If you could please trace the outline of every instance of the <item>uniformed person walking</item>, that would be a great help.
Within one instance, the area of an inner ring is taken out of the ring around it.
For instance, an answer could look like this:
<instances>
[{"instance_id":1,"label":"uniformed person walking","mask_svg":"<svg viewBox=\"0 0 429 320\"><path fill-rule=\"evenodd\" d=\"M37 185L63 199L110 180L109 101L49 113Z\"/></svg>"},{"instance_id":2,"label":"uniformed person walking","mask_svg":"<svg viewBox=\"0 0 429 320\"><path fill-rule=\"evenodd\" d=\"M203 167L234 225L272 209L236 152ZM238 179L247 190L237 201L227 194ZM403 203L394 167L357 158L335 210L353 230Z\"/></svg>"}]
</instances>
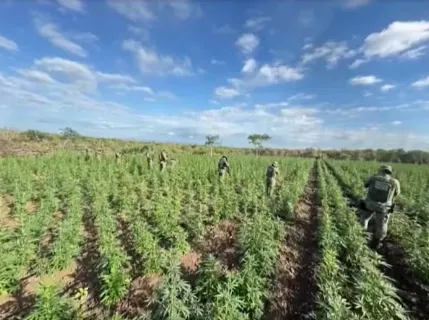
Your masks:
<instances>
[{"instance_id":1,"label":"uniformed person walking","mask_svg":"<svg viewBox=\"0 0 429 320\"><path fill-rule=\"evenodd\" d=\"M86 148L85 153L85 161L89 161L90 159L90 152L88 148Z\"/></svg>"},{"instance_id":2,"label":"uniformed person walking","mask_svg":"<svg viewBox=\"0 0 429 320\"><path fill-rule=\"evenodd\" d=\"M115 158L117 163L120 163L121 159L121 154L118 152L115 153Z\"/></svg>"},{"instance_id":3,"label":"uniformed person walking","mask_svg":"<svg viewBox=\"0 0 429 320\"><path fill-rule=\"evenodd\" d=\"M219 161L218 164L218 170L219 178L222 178L227 172L229 173L230 168L227 157L224 154Z\"/></svg>"},{"instance_id":4,"label":"uniformed person walking","mask_svg":"<svg viewBox=\"0 0 429 320\"><path fill-rule=\"evenodd\" d=\"M149 149L146 153L146 157L149 170L150 169L152 169L153 165L153 154Z\"/></svg>"},{"instance_id":5,"label":"uniformed person walking","mask_svg":"<svg viewBox=\"0 0 429 320\"><path fill-rule=\"evenodd\" d=\"M400 184L398 180L391 177L392 171L392 166L383 165L379 169L377 174L369 178L364 185L367 190L367 195L365 200L360 204L360 224L367 230L369 221L374 217L375 223L375 232L373 236L371 246L374 248L378 249L382 246L382 242L387 235L388 223L390 215L393 211L394 207L395 197L400 194Z\"/></svg>"},{"instance_id":6,"label":"uniformed person walking","mask_svg":"<svg viewBox=\"0 0 429 320\"><path fill-rule=\"evenodd\" d=\"M168 156L166 151L164 150L162 150L159 157L160 163L160 170L161 172L165 171L166 168L168 163Z\"/></svg>"},{"instance_id":7,"label":"uniformed person walking","mask_svg":"<svg viewBox=\"0 0 429 320\"><path fill-rule=\"evenodd\" d=\"M279 176L278 163L279 162L275 161L267 168L266 175L266 193L268 196L272 196L276 185L278 176Z\"/></svg>"}]
</instances>

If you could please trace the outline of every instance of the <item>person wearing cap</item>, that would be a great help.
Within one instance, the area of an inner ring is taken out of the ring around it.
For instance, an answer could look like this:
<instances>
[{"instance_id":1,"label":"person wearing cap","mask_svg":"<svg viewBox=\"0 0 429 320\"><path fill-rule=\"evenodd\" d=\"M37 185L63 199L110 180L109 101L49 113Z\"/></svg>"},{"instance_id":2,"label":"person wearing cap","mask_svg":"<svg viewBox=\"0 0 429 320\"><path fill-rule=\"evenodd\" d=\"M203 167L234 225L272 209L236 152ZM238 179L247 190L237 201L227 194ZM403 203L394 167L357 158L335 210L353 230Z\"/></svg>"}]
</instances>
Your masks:
<instances>
[{"instance_id":1,"label":"person wearing cap","mask_svg":"<svg viewBox=\"0 0 429 320\"><path fill-rule=\"evenodd\" d=\"M221 179L226 173L227 172L229 173L230 168L227 157L224 154L219 161L218 164L218 170L219 178Z\"/></svg>"},{"instance_id":2,"label":"person wearing cap","mask_svg":"<svg viewBox=\"0 0 429 320\"><path fill-rule=\"evenodd\" d=\"M372 246L377 249L381 247L383 241L387 234L388 223L390 214L393 212L395 197L400 194L400 184L398 180L392 177L392 166L384 165L379 168L378 173L372 176L365 182L364 186L367 190L367 195L361 206L360 215L360 224L367 230L369 221L374 217L375 223L375 232L372 241Z\"/></svg>"},{"instance_id":3,"label":"person wearing cap","mask_svg":"<svg viewBox=\"0 0 429 320\"><path fill-rule=\"evenodd\" d=\"M266 173L266 194L271 197L274 191L277 180L277 178L279 175L278 165L277 161L275 161L269 166L268 167Z\"/></svg>"}]
</instances>

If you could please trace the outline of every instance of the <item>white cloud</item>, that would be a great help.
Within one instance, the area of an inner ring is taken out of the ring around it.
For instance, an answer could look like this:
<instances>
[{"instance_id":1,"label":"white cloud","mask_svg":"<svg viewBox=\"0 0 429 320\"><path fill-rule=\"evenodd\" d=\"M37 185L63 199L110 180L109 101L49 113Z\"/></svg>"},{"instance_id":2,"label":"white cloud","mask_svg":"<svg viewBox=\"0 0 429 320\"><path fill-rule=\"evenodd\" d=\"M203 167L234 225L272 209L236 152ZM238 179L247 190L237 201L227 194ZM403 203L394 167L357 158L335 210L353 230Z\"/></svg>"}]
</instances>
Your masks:
<instances>
[{"instance_id":1,"label":"white cloud","mask_svg":"<svg viewBox=\"0 0 429 320\"><path fill-rule=\"evenodd\" d=\"M85 92L94 92L97 88L97 81L96 77L88 66L69 60L57 57L46 57L41 59L35 60L35 66L54 74L60 74L67 77L68 79L76 88Z\"/></svg>"},{"instance_id":2,"label":"white cloud","mask_svg":"<svg viewBox=\"0 0 429 320\"><path fill-rule=\"evenodd\" d=\"M240 92L237 90L233 88L229 88L222 86L221 87L217 87L214 92L217 97L225 99L226 98L232 98L236 97L240 95Z\"/></svg>"},{"instance_id":3,"label":"white cloud","mask_svg":"<svg viewBox=\"0 0 429 320\"><path fill-rule=\"evenodd\" d=\"M349 80L349 83L352 85L371 85L382 82L382 80L372 75L368 75L370 76L358 76L353 78Z\"/></svg>"},{"instance_id":4,"label":"white cloud","mask_svg":"<svg viewBox=\"0 0 429 320\"><path fill-rule=\"evenodd\" d=\"M246 20L245 25L245 27L259 31L263 29L268 22L272 20L271 19L270 17L257 17L259 18L255 18Z\"/></svg>"},{"instance_id":5,"label":"white cloud","mask_svg":"<svg viewBox=\"0 0 429 320\"><path fill-rule=\"evenodd\" d=\"M368 62L368 59L361 59L359 58L357 59L351 64L349 66L350 69L354 69L367 62Z\"/></svg>"},{"instance_id":6,"label":"white cloud","mask_svg":"<svg viewBox=\"0 0 429 320\"><path fill-rule=\"evenodd\" d=\"M224 65L225 63L226 62L215 59L211 59L211 64L216 65Z\"/></svg>"},{"instance_id":7,"label":"white cloud","mask_svg":"<svg viewBox=\"0 0 429 320\"><path fill-rule=\"evenodd\" d=\"M249 33L247 33L242 35L237 39L236 44L239 48L241 52L245 54L249 54L253 52L258 46L259 45L259 41L258 37L253 34Z\"/></svg>"},{"instance_id":8,"label":"white cloud","mask_svg":"<svg viewBox=\"0 0 429 320\"><path fill-rule=\"evenodd\" d=\"M117 74L108 73L100 72L97 71L96 74L98 81L102 82L111 83L136 83L135 79L127 75Z\"/></svg>"},{"instance_id":9,"label":"white cloud","mask_svg":"<svg viewBox=\"0 0 429 320\"><path fill-rule=\"evenodd\" d=\"M188 19L193 16L197 17L201 17L203 14L201 9L197 2L192 1L188 0L168 0L164 2L160 2L160 4L164 4L169 5L172 9L176 17L182 20L184 20Z\"/></svg>"},{"instance_id":10,"label":"white cloud","mask_svg":"<svg viewBox=\"0 0 429 320\"><path fill-rule=\"evenodd\" d=\"M258 109L266 109L282 107L286 107L290 104L286 101L281 101L283 102L270 103L260 104L256 104L254 107Z\"/></svg>"},{"instance_id":11,"label":"white cloud","mask_svg":"<svg viewBox=\"0 0 429 320\"><path fill-rule=\"evenodd\" d=\"M134 53L137 64L142 73L161 75L189 76L194 74L191 61L188 57L181 59L174 58L170 56L158 54L156 51L144 47L135 40L126 40L123 44L123 49Z\"/></svg>"},{"instance_id":12,"label":"white cloud","mask_svg":"<svg viewBox=\"0 0 429 320\"><path fill-rule=\"evenodd\" d=\"M302 93L298 93L298 94L293 95L286 100L290 101L303 100L307 100L314 99L315 97L315 95Z\"/></svg>"},{"instance_id":13,"label":"white cloud","mask_svg":"<svg viewBox=\"0 0 429 320\"><path fill-rule=\"evenodd\" d=\"M396 21L392 23L386 28L379 32L370 34L366 38L362 49L365 56L369 58L376 57L382 58L389 57L401 54L429 40L429 21L421 20L423 21Z\"/></svg>"},{"instance_id":14,"label":"white cloud","mask_svg":"<svg viewBox=\"0 0 429 320\"><path fill-rule=\"evenodd\" d=\"M61 33L56 25L52 23L44 23L38 19L35 20L37 30L40 35L48 40L52 44L57 47L73 54L77 55L81 57L86 57L87 55L86 51L78 44L67 38L67 36Z\"/></svg>"},{"instance_id":15,"label":"white cloud","mask_svg":"<svg viewBox=\"0 0 429 320\"><path fill-rule=\"evenodd\" d=\"M17 71L22 76L30 81L34 82L45 83L51 83L51 84L56 82L49 74L36 70L26 69L22 69Z\"/></svg>"},{"instance_id":16,"label":"white cloud","mask_svg":"<svg viewBox=\"0 0 429 320\"><path fill-rule=\"evenodd\" d=\"M136 0L107 0L108 5L113 9L126 18L134 22L141 21L150 21L155 19L155 16L150 7L150 3L146 1Z\"/></svg>"},{"instance_id":17,"label":"white cloud","mask_svg":"<svg viewBox=\"0 0 429 320\"><path fill-rule=\"evenodd\" d=\"M288 82L298 81L304 78L304 75L300 69L295 68L277 63L273 64L264 64L258 68L251 62L242 69L248 71L243 73L243 78L228 78L227 80L236 93L243 94L248 90L253 88L262 87Z\"/></svg>"},{"instance_id":18,"label":"white cloud","mask_svg":"<svg viewBox=\"0 0 429 320\"><path fill-rule=\"evenodd\" d=\"M3 48L12 51L18 51L18 47L17 43L5 37L0 35L0 48Z\"/></svg>"},{"instance_id":19,"label":"white cloud","mask_svg":"<svg viewBox=\"0 0 429 320\"><path fill-rule=\"evenodd\" d=\"M404 52L401 56L402 57L405 59L412 60L418 59L419 58L425 54L427 50L427 46L426 45L422 45L422 46L417 47Z\"/></svg>"},{"instance_id":20,"label":"white cloud","mask_svg":"<svg viewBox=\"0 0 429 320\"><path fill-rule=\"evenodd\" d=\"M217 26L213 26L212 30L214 34L231 34L235 33L235 29L234 29L228 24L223 24L225 25Z\"/></svg>"},{"instance_id":21,"label":"white cloud","mask_svg":"<svg viewBox=\"0 0 429 320\"><path fill-rule=\"evenodd\" d=\"M308 50L312 48L313 48L313 44L311 43L307 43L301 48L304 50Z\"/></svg>"},{"instance_id":22,"label":"white cloud","mask_svg":"<svg viewBox=\"0 0 429 320\"><path fill-rule=\"evenodd\" d=\"M366 91L363 93L364 97L368 97L373 96L373 93L369 91Z\"/></svg>"},{"instance_id":23,"label":"white cloud","mask_svg":"<svg viewBox=\"0 0 429 320\"><path fill-rule=\"evenodd\" d=\"M381 86L380 90L384 92L386 92L391 90L395 88L397 86L389 84L384 84L386 85Z\"/></svg>"},{"instance_id":24,"label":"white cloud","mask_svg":"<svg viewBox=\"0 0 429 320\"><path fill-rule=\"evenodd\" d=\"M340 42L328 41L320 47L317 47L311 52L308 51L302 55L302 64L307 64L316 60L321 59L325 60L329 69L335 67L340 60L345 59L351 58L357 54L357 52L348 48L347 44L344 42Z\"/></svg>"},{"instance_id":25,"label":"white cloud","mask_svg":"<svg viewBox=\"0 0 429 320\"><path fill-rule=\"evenodd\" d=\"M83 12L84 10L84 5L82 1L80 0L57 0L57 1L63 8L74 11L79 12Z\"/></svg>"},{"instance_id":26,"label":"white cloud","mask_svg":"<svg viewBox=\"0 0 429 320\"><path fill-rule=\"evenodd\" d=\"M402 124L402 121L392 121L391 124L397 126Z\"/></svg>"},{"instance_id":27,"label":"white cloud","mask_svg":"<svg viewBox=\"0 0 429 320\"><path fill-rule=\"evenodd\" d=\"M242 72L247 73L249 73L254 72L257 67L257 64L255 60L253 59L247 59L244 64L243 69L242 67Z\"/></svg>"},{"instance_id":28,"label":"white cloud","mask_svg":"<svg viewBox=\"0 0 429 320\"><path fill-rule=\"evenodd\" d=\"M349 9L353 9L364 6L370 3L373 0L341 0L343 4L344 7Z\"/></svg>"},{"instance_id":29,"label":"white cloud","mask_svg":"<svg viewBox=\"0 0 429 320\"><path fill-rule=\"evenodd\" d=\"M429 76L426 76L428 77L419 80L411 84L412 87L418 88L429 87Z\"/></svg>"}]
</instances>

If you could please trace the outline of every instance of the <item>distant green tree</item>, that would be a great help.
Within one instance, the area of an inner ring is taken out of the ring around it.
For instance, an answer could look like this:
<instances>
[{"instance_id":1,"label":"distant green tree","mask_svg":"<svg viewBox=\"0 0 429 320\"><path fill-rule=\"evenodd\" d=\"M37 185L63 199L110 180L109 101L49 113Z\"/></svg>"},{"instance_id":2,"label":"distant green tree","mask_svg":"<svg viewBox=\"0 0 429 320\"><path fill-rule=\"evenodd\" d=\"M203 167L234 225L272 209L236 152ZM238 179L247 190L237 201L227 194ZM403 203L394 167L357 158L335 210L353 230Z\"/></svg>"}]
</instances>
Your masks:
<instances>
[{"instance_id":1,"label":"distant green tree","mask_svg":"<svg viewBox=\"0 0 429 320\"><path fill-rule=\"evenodd\" d=\"M205 144L206 146L210 146L210 155L213 156L213 147L218 144L220 143L220 136L218 135L207 135Z\"/></svg>"},{"instance_id":2,"label":"distant green tree","mask_svg":"<svg viewBox=\"0 0 429 320\"><path fill-rule=\"evenodd\" d=\"M79 137L80 135L77 131L69 127L64 127L66 128L61 129L61 134L64 139L73 139Z\"/></svg>"},{"instance_id":3,"label":"distant green tree","mask_svg":"<svg viewBox=\"0 0 429 320\"><path fill-rule=\"evenodd\" d=\"M255 153L257 154L260 152L257 152L263 148L263 143L270 140L271 138L269 135L264 133L265 134L253 134L248 136L248 139L249 143L253 145L255 149Z\"/></svg>"}]
</instances>

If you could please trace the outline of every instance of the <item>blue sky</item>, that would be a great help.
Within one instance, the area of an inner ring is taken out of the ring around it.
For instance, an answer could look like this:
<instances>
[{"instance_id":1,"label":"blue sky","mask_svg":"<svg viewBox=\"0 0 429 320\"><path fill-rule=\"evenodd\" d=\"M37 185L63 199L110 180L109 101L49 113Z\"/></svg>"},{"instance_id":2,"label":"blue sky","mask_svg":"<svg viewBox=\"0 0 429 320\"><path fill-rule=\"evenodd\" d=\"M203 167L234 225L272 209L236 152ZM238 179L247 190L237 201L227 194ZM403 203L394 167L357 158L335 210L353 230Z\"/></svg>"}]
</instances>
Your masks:
<instances>
[{"instance_id":1,"label":"blue sky","mask_svg":"<svg viewBox=\"0 0 429 320\"><path fill-rule=\"evenodd\" d=\"M0 126L24 130L30 128L53 132L69 125L84 135L204 144L206 134L219 134L225 146L247 146L247 135L254 133L266 133L273 137L268 146L290 148L314 147L327 148L380 148L429 149L429 7L426 1L384 1L356 0L316 1L280 1L100 0L0 0Z\"/></svg>"}]
</instances>

